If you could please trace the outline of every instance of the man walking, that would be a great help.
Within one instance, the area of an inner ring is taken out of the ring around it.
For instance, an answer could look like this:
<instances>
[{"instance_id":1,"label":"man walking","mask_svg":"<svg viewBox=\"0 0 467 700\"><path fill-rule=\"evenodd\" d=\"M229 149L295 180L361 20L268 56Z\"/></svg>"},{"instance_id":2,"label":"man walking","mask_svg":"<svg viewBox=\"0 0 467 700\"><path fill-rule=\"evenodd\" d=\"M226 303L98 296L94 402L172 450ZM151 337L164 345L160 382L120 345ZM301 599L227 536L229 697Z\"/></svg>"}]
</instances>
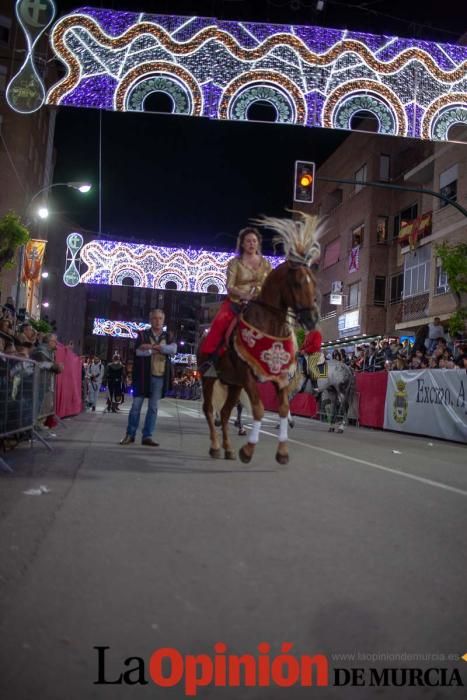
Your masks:
<instances>
[{"instance_id":1,"label":"man walking","mask_svg":"<svg viewBox=\"0 0 467 700\"><path fill-rule=\"evenodd\" d=\"M134 442L138 428L144 399L148 397L148 407L145 419L142 436L142 445L157 447L159 444L153 440L152 435L156 426L159 400L164 397L170 387L171 375L171 367L169 357L177 352L177 346L163 327L165 315L161 309L153 309L149 314L150 329L140 332L136 341L133 371L133 401L128 420L127 433L120 444L126 445Z\"/></svg>"}]
</instances>

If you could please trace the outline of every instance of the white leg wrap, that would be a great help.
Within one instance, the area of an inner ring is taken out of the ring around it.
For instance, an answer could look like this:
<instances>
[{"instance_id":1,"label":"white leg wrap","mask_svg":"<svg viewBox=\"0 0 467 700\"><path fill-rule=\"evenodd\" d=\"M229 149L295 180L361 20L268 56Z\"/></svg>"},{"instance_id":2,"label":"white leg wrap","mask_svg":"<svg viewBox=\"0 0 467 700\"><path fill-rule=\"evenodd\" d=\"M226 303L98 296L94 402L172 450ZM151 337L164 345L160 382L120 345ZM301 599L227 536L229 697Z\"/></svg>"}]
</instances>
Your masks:
<instances>
[{"instance_id":1,"label":"white leg wrap","mask_svg":"<svg viewBox=\"0 0 467 700\"><path fill-rule=\"evenodd\" d=\"M257 444L259 440L259 434L261 426L261 421L257 421L253 420L253 426L248 439L248 442L252 444Z\"/></svg>"},{"instance_id":2,"label":"white leg wrap","mask_svg":"<svg viewBox=\"0 0 467 700\"><path fill-rule=\"evenodd\" d=\"M284 418L280 418L279 442L286 442L288 439L288 417Z\"/></svg>"}]
</instances>

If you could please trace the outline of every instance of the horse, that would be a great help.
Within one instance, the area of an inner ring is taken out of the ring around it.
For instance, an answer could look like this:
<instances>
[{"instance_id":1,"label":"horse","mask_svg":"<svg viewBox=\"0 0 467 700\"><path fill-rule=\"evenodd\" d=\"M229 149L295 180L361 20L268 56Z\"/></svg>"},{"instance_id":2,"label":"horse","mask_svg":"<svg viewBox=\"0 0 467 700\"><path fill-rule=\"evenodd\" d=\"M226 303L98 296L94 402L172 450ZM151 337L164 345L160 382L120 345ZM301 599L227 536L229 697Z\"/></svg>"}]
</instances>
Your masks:
<instances>
[{"instance_id":1,"label":"horse","mask_svg":"<svg viewBox=\"0 0 467 700\"><path fill-rule=\"evenodd\" d=\"M257 381L273 381L278 395L280 420L279 441L276 453L277 462L283 465L288 463L288 416L289 412L288 391L289 374L295 362L296 344L291 318L307 330L314 329L319 319L318 293L315 276L311 267L320 254L320 246L316 239L318 232L318 219L301 213L299 220L262 217L253 223L276 231L275 241L282 243L286 260L269 273L258 296L246 305L231 336L226 351L218 358L213 376L210 370L202 374L203 398L203 410L209 426L210 436L210 448L209 453L212 458L221 458L221 451L214 423L214 415L212 398L214 385L217 378L228 387L227 398L220 412L222 425L222 444L225 459L235 459L235 453L230 442L228 422L232 410L238 401L243 387L251 403L253 418L253 427L247 442L240 448L239 457L243 463L249 463L253 456L259 437L264 408L258 392ZM206 357L202 354L198 354L198 367L205 365Z\"/></svg>"},{"instance_id":2,"label":"horse","mask_svg":"<svg viewBox=\"0 0 467 700\"><path fill-rule=\"evenodd\" d=\"M327 377L317 379L317 388L312 388L310 379L303 369L302 363L298 363L295 374L289 385L289 402L293 399L295 395L301 392L312 394L321 400L325 391L331 398L331 411L329 432L335 432L338 412L340 411L341 420L337 428L337 433L343 433L348 419L348 414L354 391L355 380L353 372L349 366L340 361L329 360L327 364Z\"/></svg>"}]
</instances>

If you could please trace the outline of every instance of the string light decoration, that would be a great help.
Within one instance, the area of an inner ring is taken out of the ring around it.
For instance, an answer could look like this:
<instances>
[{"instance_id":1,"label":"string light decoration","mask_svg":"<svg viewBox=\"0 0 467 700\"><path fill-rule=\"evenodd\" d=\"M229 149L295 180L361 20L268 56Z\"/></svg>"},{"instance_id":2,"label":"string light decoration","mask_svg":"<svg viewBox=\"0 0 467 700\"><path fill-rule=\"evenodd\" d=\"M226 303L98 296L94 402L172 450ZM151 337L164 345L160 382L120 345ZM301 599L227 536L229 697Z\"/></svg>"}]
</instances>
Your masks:
<instances>
[{"instance_id":1,"label":"string light decoration","mask_svg":"<svg viewBox=\"0 0 467 700\"><path fill-rule=\"evenodd\" d=\"M88 269L77 277L76 254L73 258L73 275L67 267L63 280L67 286L75 286L80 283L126 286L131 279L131 286L156 289L170 289L187 292L227 294L226 279L227 265L234 253L191 248L175 248L110 241L95 240L83 245L80 254L80 264L86 263ZM283 258L276 256L265 256L274 268L283 261ZM67 266L71 258L68 253ZM70 242L74 240L69 236Z\"/></svg>"},{"instance_id":2,"label":"string light decoration","mask_svg":"<svg viewBox=\"0 0 467 700\"><path fill-rule=\"evenodd\" d=\"M173 113L232 120L248 120L250 106L259 101L270 103L274 108L276 122L349 129L354 115L363 110L372 112L376 117L380 133L434 140L448 140L450 126L467 122L467 47L440 43L309 26L284 26L261 23L226 21L210 18L140 14L83 7L55 22L51 38L51 47L67 68L66 76L50 89L47 98L48 104L98 108L121 111L144 110L145 99L151 94L163 93L171 97Z\"/></svg>"},{"instance_id":3,"label":"string light decoration","mask_svg":"<svg viewBox=\"0 0 467 700\"><path fill-rule=\"evenodd\" d=\"M92 335L112 337L136 339L138 332L149 329L151 324L129 321L115 321L99 318L94 318Z\"/></svg>"}]
</instances>

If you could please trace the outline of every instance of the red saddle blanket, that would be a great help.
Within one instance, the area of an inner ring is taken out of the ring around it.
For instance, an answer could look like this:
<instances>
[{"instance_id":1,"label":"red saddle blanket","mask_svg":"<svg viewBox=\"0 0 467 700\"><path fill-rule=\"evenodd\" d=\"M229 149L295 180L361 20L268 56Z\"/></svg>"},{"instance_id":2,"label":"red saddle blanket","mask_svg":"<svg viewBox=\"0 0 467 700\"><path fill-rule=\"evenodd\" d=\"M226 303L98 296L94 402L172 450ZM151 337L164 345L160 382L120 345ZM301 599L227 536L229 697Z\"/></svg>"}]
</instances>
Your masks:
<instances>
[{"instance_id":1,"label":"red saddle blanket","mask_svg":"<svg viewBox=\"0 0 467 700\"><path fill-rule=\"evenodd\" d=\"M249 366L259 381L273 381L281 388L287 386L289 376L295 372L296 360L296 346L293 334L286 337L277 337L268 335L248 323L240 317L234 338L234 345L238 354Z\"/></svg>"}]
</instances>

